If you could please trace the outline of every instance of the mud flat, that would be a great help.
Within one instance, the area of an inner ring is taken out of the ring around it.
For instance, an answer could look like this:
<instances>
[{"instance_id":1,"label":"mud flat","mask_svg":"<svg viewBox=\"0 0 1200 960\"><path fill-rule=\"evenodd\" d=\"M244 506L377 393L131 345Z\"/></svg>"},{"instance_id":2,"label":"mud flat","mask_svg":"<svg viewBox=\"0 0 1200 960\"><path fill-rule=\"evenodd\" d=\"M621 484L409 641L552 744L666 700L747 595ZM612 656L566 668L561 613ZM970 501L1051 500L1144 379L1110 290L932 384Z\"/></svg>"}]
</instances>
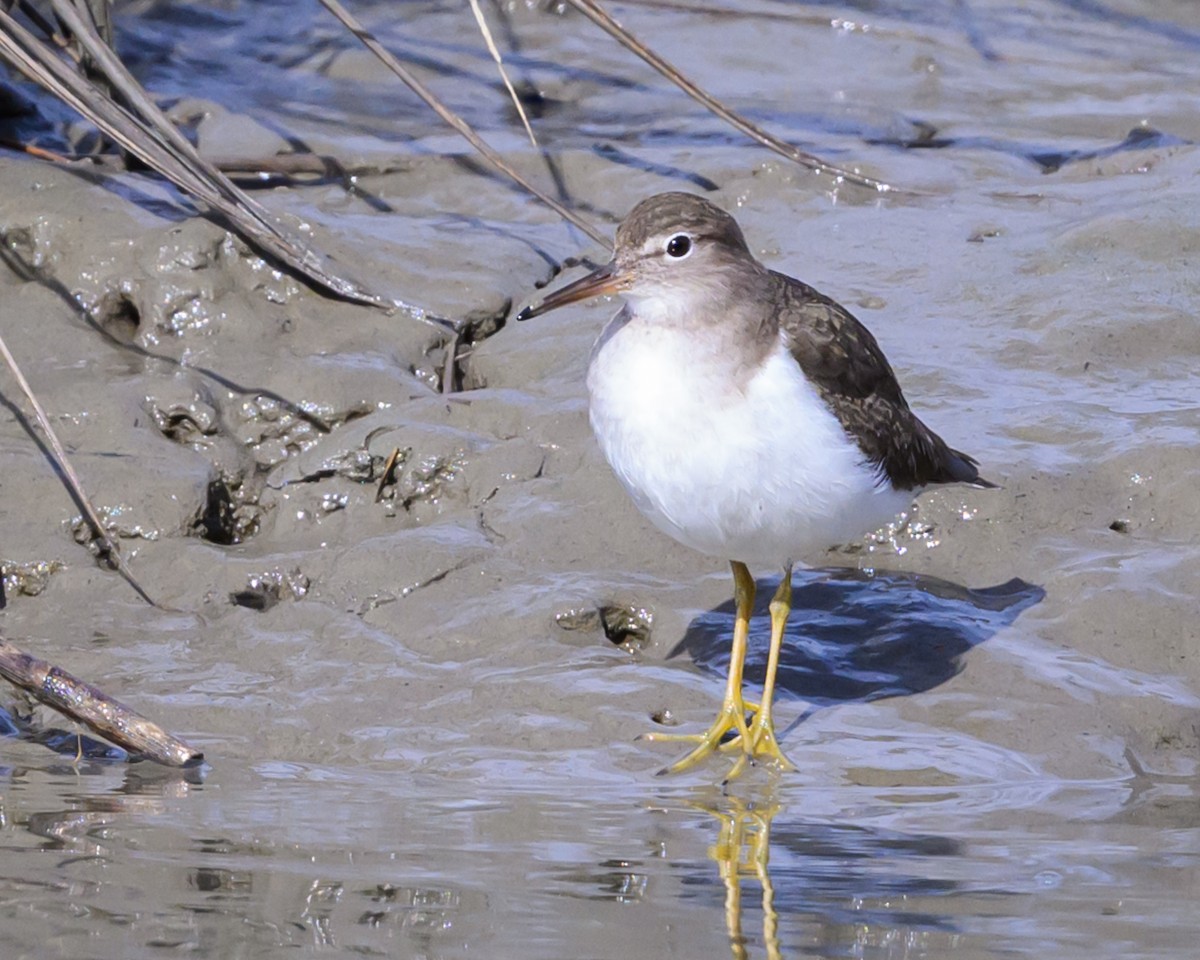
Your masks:
<instances>
[{"instance_id":1,"label":"mud flat","mask_svg":"<svg viewBox=\"0 0 1200 960\"><path fill-rule=\"evenodd\" d=\"M590 344L615 306L599 303L519 325L507 321L569 255L603 257L531 201L474 171L428 130L396 171L360 179L355 195L328 183L260 195L362 280L436 315L470 319L472 350L447 374L443 335L414 315L339 304L312 293L142 176L108 180L5 153L0 169L3 331L157 609L147 606L74 540L76 510L12 409L0 422L0 554L7 572L3 633L121 697L205 751L212 767L200 782L95 762L74 773L40 746L6 739L7 902L39 919L10 943L22 949L56 936L65 956L97 931L106 956L153 941L272 949L320 942L422 955L617 955L618 949L705 956L729 948L711 847L730 804L704 769L667 783L652 776L671 752L633 739L664 720L698 728L716 707L729 610L727 570L651 530L608 473L587 428L583 375ZM606 83L622 55L572 38L557 16L517 10L515 25L559 57L590 55L589 69L552 74L544 129L573 200L608 227L645 194L692 188L735 211L758 257L838 298L875 331L916 410L949 441L974 454L1001 491L951 489L924 496L906 523L814 560L821 571L800 574L780 723L798 774L753 780L742 800L775 818L772 853L785 946L824 942L843 952L889 930L937 955L964 943L980 957L1037 949L1080 958L1103 939L1187 956L1200 701L1199 297L1192 261L1199 229L1195 112L1148 61L1196 75L1185 41L1093 23L1065 62L997 13L987 36L1029 69L999 69L962 35L884 15L876 32L643 11L646 37L672 56L721 35L732 51L713 67L736 104L771 103L772 120L801 140L805 106L822 105L823 148L923 193L889 198L834 184L748 148L644 78L629 88ZM288 116L317 147L370 157L425 122L344 100L330 121ZM192 101L202 150L269 142L260 107ZM826 76L856 50L874 59L838 89L869 113L835 109ZM319 78L343 90L380 79L348 49ZM927 115L954 141L941 150L898 150L897 137ZM100 880L43 852L45 837L107 864ZM634 164L593 148L598 128L620 119ZM800 48L805 84L758 68ZM671 104L685 113L675 137L654 136ZM534 173L539 158L512 136L505 150ZM1033 928L996 920L987 889ZM376 500L385 458L398 447L399 469ZM476 54L454 47L441 55L470 74ZM508 129L502 105L476 121ZM1127 139L1142 122L1171 136ZM71 903L93 906L88 922L71 920Z\"/></svg>"}]
</instances>

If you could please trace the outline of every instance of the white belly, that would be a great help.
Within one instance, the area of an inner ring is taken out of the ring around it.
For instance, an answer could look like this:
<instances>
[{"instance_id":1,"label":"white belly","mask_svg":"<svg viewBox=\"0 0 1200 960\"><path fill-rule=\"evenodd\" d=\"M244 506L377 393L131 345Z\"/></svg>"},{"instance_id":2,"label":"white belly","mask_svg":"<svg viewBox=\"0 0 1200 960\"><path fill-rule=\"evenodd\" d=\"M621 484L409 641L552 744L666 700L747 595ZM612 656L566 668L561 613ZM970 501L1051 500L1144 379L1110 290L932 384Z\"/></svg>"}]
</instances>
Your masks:
<instances>
[{"instance_id":1,"label":"white belly","mask_svg":"<svg viewBox=\"0 0 1200 960\"><path fill-rule=\"evenodd\" d=\"M634 321L606 332L597 343L588 372L591 423L604 455L640 510L665 533L696 550L725 559L779 563L802 560L878 528L910 505L912 495L882 482L781 344L749 380L733 388L720 361L701 357L689 366L682 358L696 353L694 340L674 329Z\"/></svg>"}]
</instances>

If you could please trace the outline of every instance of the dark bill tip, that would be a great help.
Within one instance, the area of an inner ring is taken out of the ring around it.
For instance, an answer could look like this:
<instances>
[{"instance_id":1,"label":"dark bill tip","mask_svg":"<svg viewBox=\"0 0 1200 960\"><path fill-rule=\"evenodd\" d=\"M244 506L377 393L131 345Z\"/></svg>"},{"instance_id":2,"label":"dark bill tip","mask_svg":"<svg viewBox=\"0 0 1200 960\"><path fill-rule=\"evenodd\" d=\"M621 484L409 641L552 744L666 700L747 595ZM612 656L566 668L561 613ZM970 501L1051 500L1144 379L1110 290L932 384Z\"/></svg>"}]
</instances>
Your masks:
<instances>
[{"instance_id":1,"label":"dark bill tip","mask_svg":"<svg viewBox=\"0 0 1200 960\"><path fill-rule=\"evenodd\" d=\"M526 306L518 312L515 319L521 321L536 317L562 306L598 296L620 292L628 287L628 276L619 273L612 262L587 275L547 295L537 304Z\"/></svg>"}]
</instances>

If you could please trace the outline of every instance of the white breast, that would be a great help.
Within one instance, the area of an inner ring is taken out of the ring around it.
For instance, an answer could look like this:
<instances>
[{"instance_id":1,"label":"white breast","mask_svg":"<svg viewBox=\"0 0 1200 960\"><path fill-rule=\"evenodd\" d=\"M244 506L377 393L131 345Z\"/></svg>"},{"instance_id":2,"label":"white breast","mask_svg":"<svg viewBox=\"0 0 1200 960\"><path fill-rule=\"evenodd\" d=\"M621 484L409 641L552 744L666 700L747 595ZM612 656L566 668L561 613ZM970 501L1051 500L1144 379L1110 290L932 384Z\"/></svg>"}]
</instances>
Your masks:
<instances>
[{"instance_id":1,"label":"white breast","mask_svg":"<svg viewBox=\"0 0 1200 960\"><path fill-rule=\"evenodd\" d=\"M612 320L597 343L588 371L591 423L603 453L641 511L664 532L694 549L722 558L777 563L808 558L827 548L856 538L884 524L909 505L912 495L882 483L780 341L762 366L736 379L725 355L699 352L696 338L671 327L630 320L625 313Z\"/></svg>"}]
</instances>

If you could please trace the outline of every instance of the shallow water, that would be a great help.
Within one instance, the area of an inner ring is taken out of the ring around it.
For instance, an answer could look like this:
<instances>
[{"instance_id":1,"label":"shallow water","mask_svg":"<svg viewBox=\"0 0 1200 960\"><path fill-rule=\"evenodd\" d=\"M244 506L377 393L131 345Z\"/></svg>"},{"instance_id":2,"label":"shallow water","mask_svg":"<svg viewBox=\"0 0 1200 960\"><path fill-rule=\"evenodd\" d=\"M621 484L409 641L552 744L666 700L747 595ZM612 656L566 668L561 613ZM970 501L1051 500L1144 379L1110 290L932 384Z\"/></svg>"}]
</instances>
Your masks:
<instances>
[{"instance_id":1,"label":"shallow water","mask_svg":"<svg viewBox=\"0 0 1200 960\"><path fill-rule=\"evenodd\" d=\"M142 956L168 950L226 957L290 955L302 950L393 956L720 956L731 947L752 956L1096 956L1098 949L1137 956L1180 955L1195 924L1185 895L1194 879L1194 832L1162 823L1163 812L1184 803L1181 790L1127 782L924 788L808 784L723 797L713 789L600 790L585 801L530 788L492 794L475 787L449 794L356 770L270 769L266 765L195 787L173 778L140 779L114 771L36 771L16 779L7 792L11 826L4 878L9 956ZM769 862L757 868L752 857L756 837L769 849Z\"/></svg>"},{"instance_id":2,"label":"shallow water","mask_svg":"<svg viewBox=\"0 0 1200 960\"><path fill-rule=\"evenodd\" d=\"M377 955L399 957L1192 957L1200 886L1198 562L1200 558L1200 285L1196 280L1200 15L1191 5L1046 3L743 5L735 15L636 4L617 8L623 23L721 97L799 146L909 189L883 197L806 172L747 144L577 17L514 3L488 12L512 73L541 92L534 124L567 200L607 228L641 197L664 188L702 191L735 212L759 258L836 296L873 328L918 412L1004 489L930 492L910 519L798 572L778 717L797 772L719 786L720 762L671 779L653 776L675 751L634 739L663 719L698 730L718 704L731 619L727 570L664 539L640 519L601 461L587 427L581 375L591 341L614 306L600 303L482 335L451 398L434 393L444 357L434 331L411 319L328 302L265 266L210 223L185 218L173 192L133 175L108 185L7 153L0 167L3 333L56 421L95 500L111 512L136 575L167 610L147 607L71 539L72 505L17 422L1 422L0 552L8 570L4 636L99 685L203 748L209 765L187 774L93 757L76 764L25 738L0 740L0 944L6 957ZM267 156L290 140L336 157L357 175L257 192L361 280L442 316L511 315L569 255L603 255L506 184L479 174L458 143L314 5L134 3L121 11L122 53L213 156ZM551 182L542 158L524 140L463 4L356 4L367 24L529 175ZM42 102L15 132L59 148L78 139ZM405 450L396 484L375 503L376 479L391 448ZM754 624L752 660L761 668L766 609ZM233 522L221 528L213 490L228 494ZM298 405L336 425L319 434ZM779 572L756 570L764 599ZM42 582L35 564L64 563Z\"/></svg>"}]
</instances>

